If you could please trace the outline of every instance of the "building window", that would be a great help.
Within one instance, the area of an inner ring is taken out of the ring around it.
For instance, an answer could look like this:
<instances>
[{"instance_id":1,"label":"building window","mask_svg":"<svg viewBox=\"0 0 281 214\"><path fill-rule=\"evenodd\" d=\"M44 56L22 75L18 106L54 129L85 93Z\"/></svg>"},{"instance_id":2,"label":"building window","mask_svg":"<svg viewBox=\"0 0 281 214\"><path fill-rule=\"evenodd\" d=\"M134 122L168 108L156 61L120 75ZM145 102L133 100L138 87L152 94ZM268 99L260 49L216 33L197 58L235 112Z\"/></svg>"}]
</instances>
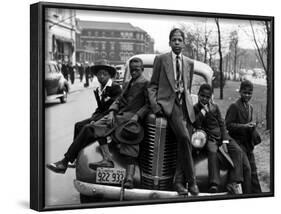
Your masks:
<instances>
[{"instance_id":1,"label":"building window","mask_svg":"<svg viewBox=\"0 0 281 214\"><path fill-rule=\"evenodd\" d=\"M131 39L133 38L133 32L121 32L120 34L122 38L126 38Z\"/></svg>"},{"instance_id":2,"label":"building window","mask_svg":"<svg viewBox=\"0 0 281 214\"><path fill-rule=\"evenodd\" d=\"M114 51L115 49L115 42L110 42L110 50Z\"/></svg>"},{"instance_id":3,"label":"building window","mask_svg":"<svg viewBox=\"0 0 281 214\"><path fill-rule=\"evenodd\" d=\"M102 58L107 58L107 53L106 52L102 52L101 55Z\"/></svg>"},{"instance_id":4,"label":"building window","mask_svg":"<svg viewBox=\"0 0 281 214\"><path fill-rule=\"evenodd\" d=\"M102 32L102 37L106 37L106 32Z\"/></svg>"},{"instance_id":5,"label":"building window","mask_svg":"<svg viewBox=\"0 0 281 214\"><path fill-rule=\"evenodd\" d=\"M121 52L119 53L120 59L121 61L126 62L133 54L134 53L126 52Z\"/></svg>"},{"instance_id":6,"label":"building window","mask_svg":"<svg viewBox=\"0 0 281 214\"><path fill-rule=\"evenodd\" d=\"M94 44L94 48L95 50L99 50L99 42L95 41Z\"/></svg>"},{"instance_id":7,"label":"building window","mask_svg":"<svg viewBox=\"0 0 281 214\"><path fill-rule=\"evenodd\" d=\"M111 33L111 37L114 37L114 32L112 31Z\"/></svg>"},{"instance_id":8,"label":"building window","mask_svg":"<svg viewBox=\"0 0 281 214\"><path fill-rule=\"evenodd\" d=\"M91 31L89 31L87 32L88 36L91 36Z\"/></svg>"},{"instance_id":9,"label":"building window","mask_svg":"<svg viewBox=\"0 0 281 214\"><path fill-rule=\"evenodd\" d=\"M110 52L109 57L110 59L114 59L115 57L115 53L114 52Z\"/></svg>"},{"instance_id":10,"label":"building window","mask_svg":"<svg viewBox=\"0 0 281 214\"><path fill-rule=\"evenodd\" d=\"M90 47L91 45L91 41L86 41L86 47Z\"/></svg>"},{"instance_id":11,"label":"building window","mask_svg":"<svg viewBox=\"0 0 281 214\"><path fill-rule=\"evenodd\" d=\"M99 36L99 32L97 31L95 31L95 37L98 37Z\"/></svg>"},{"instance_id":12,"label":"building window","mask_svg":"<svg viewBox=\"0 0 281 214\"><path fill-rule=\"evenodd\" d=\"M123 42L121 43L120 44L120 49L124 51L133 51L133 43L127 43Z\"/></svg>"},{"instance_id":13,"label":"building window","mask_svg":"<svg viewBox=\"0 0 281 214\"><path fill-rule=\"evenodd\" d=\"M106 42L104 41L102 42L101 43L101 48L102 50L106 50Z\"/></svg>"}]
</instances>

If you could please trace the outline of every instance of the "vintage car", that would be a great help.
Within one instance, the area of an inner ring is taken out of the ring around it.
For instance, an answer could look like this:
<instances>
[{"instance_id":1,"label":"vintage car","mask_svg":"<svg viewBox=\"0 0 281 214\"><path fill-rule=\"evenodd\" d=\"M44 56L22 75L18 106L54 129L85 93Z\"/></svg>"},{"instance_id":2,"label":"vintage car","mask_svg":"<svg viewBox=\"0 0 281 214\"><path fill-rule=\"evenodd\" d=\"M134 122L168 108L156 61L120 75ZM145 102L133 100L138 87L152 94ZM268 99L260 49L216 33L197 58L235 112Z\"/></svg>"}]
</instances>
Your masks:
<instances>
[{"instance_id":1,"label":"vintage car","mask_svg":"<svg viewBox=\"0 0 281 214\"><path fill-rule=\"evenodd\" d=\"M69 90L69 85L67 81L64 77L55 61L46 61L45 64L45 101L51 101L49 100L59 99L61 103L65 103L67 101L67 97Z\"/></svg>"},{"instance_id":2,"label":"vintage car","mask_svg":"<svg viewBox=\"0 0 281 214\"><path fill-rule=\"evenodd\" d=\"M98 143L94 143L83 149L78 156L76 163L76 180L74 180L74 186L80 193L81 202L97 201L102 199L111 200L144 200L154 198L170 198L181 197L173 188L173 181L176 165L176 141L165 118L157 118L151 113L147 115L144 127L145 135L144 139L141 143L139 160L139 164L136 170L134 178L135 182L135 189L124 189L122 185L122 180L125 175L125 164L118 152L116 144L110 143L110 151L113 157L115 168L99 168L95 171L88 167L88 163L103 160L99 148ZM206 153L201 149L203 145L198 144L198 139L193 139L193 143L194 147L193 152L197 180L200 191L199 195L209 195L208 190L208 166ZM198 102L197 93L200 85L205 82L211 84L213 73L212 69L208 65L194 60L194 72L192 84L192 98L194 103ZM143 60L144 66L143 75L150 81L154 59L156 55L152 54L144 54L142 55L135 55ZM222 165L221 174L221 185L217 194L226 194L225 186L227 177L227 167ZM126 64L126 70L124 78L124 83L130 80L130 73L128 64L129 60Z\"/></svg>"}]
</instances>

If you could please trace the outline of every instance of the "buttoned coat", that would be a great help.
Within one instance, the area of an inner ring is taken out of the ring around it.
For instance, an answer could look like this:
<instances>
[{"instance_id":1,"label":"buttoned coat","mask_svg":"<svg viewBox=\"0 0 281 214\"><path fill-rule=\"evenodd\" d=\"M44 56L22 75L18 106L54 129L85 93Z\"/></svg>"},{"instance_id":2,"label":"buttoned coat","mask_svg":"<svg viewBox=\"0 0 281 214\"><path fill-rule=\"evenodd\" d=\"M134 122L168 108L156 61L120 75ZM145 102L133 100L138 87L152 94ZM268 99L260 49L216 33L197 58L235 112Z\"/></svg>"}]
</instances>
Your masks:
<instances>
[{"instance_id":1,"label":"buttoned coat","mask_svg":"<svg viewBox=\"0 0 281 214\"><path fill-rule=\"evenodd\" d=\"M119 125L125 122L130 120L136 113L140 119L139 123L143 120L149 109L148 106L148 98L147 91L148 81L142 75L132 83L131 81L126 84L122 93L118 99L110 106L109 110L112 110L116 112L115 117L115 124L112 125L114 126L108 133L114 132ZM139 144L130 145L121 143L120 146L120 153L126 155L133 157L137 157L139 153Z\"/></svg>"},{"instance_id":2,"label":"buttoned coat","mask_svg":"<svg viewBox=\"0 0 281 214\"><path fill-rule=\"evenodd\" d=\"M196 122L195 120L194 126L198 129L202 129L206 131L207 135L219 140L219 141L226 140L230 140L230 138L226 129L224 121L221 115L221 113L217 104L211 103L209 105L209 112L207 112L204 116L201 111L203 108L202 104L198 102L198 103L194 105L194 109L196 117Z\"/></svg>"},{"instance_id":3,"label":"buttoned coat","mask_svg":"<svg viewBox=\"0 0 281 214\"><path fill-rule=\"evenodd\" d=\"M236 140L238 144L242 145L249 151L253 150L254 146L252 143L251 136L252 130L249 128L245 128L243 125L252 121L252 117L253 107L250 103L248 109L246 109L241 100L242 99L238 99L236 102L231 104L228 109L225 118L226 126L229 132L229 135Z\"/></svg>"},{"instance_id":4,"label":"buttoned coat","mask_svg":"<svg viewBox=\"0 0 281 214\"><path fill-rule=\"evenodd\" d=\"M99 94L98 88L94 90L94 94L96 99L97 105L97 107L95 111L92 116L93 120L95 120L95 121L100 119L104 116L109 113L109 108L113 103L120 95L122 91L120 86L117 83L113 82L111 86L106 86L100 97Z\"/></svg>"},{"instance_id":5,"label":"buttoned coat","mask_svg":"<svg viewBox=\"0 0 281 214\"><path fill-rule=\"evenodd\" d=\"M85 119L76 123L75 122L74 133L74 138L72 139L75 139L83 127L93 121L97 121L99 120L109 113L109 108L116 99L118 97L119 97L122 91L120 86L117 84L113 82L111 86L106 86L100 98L98 88L94 90L94 94L96 99L97 105L97 107L95 111L90 118Z\"/></svg>"},{"instance_id":6,"label":"buttoned coat","mask_svg":"<svg viewBox=\"0 0 281 214\"><path fill-rule=\"evenodd\" d=\"M152 111L156 113L162 110L168 118L170 116L176 99L177 94L176 93L174 71L173 65L172 52L157 56L156 56L153 67L153 74L148 89L149 100L151 105ZM192 60L187 57L182 55L182 69L184 88L184 97L187 111L188 111L189 118L192 123L195 121L195 116L191 97L190 92L192 78L193 68L194 64Z\"/></svg>"}]
</instances>

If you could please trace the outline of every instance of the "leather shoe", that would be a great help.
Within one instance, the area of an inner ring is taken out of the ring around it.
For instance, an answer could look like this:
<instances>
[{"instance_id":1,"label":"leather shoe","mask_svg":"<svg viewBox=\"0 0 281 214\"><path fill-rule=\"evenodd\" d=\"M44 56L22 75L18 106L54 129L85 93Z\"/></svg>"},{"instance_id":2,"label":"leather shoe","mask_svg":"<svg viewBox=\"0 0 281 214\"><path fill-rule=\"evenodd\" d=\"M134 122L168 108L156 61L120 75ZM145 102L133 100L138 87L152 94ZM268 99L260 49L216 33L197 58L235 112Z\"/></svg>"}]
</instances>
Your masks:
<instances>
[{"instance_id":1,"label":"leather shoe","mask_svg":"<svg viewBox=\"0 0 281 214\"><path fill-rule=\"evenodd\" d=\"M199 193L199 189L196 183L192 184L188 186L188 191L193 195L198 195Z\"/></svg>"},{"instance_id":2,"label":"leather shoe","mask_svg":"<svg viewBox=\"0 0 281 214\"><path fill-rule=\"evenodd\" d=\"M114 168L114 164L113 161L104 159L101 161L93 163L89 163L89 168L96 170L98 167L113 168Z\"/></svg>"},{"instance_id":3,"label":"leather shoe","mask_svg":"<svg viewBox=\"0 0 281 214\"><path fill-rule=\"evenodd\" d=\"M209 189L209 193L217 193L218 191L218 186L216 185L211 185Z\"/></svg>"},{"instance_id":4,"label":"leather shoe","mask_svg":"<svg viewBox=\"0 0 281 214\"><path fill-rule=\"evenodd\" d=\"M186 189L182 183L175 183L175 189L179 195L188 195L188 190Z\"/></svg>"},{"instance_id":5,"label":"leather shoe","mask_svg":"<svg viewBox=\"0 0 281 214\"><path fill-rule=\"evenodd\" d=\"M54 163L48 164L45 166L52 171L56 173L59 173L64 174L67 169L67 167L68 163L62 160Z\"/></svg>"},{"instance_id":6,"label":"leather shoe","mask_svg":"<svg viewBox=\"0 0 281 214\"><path fill-rule=\"evenodd\" d=\"M229 183L231 184L227 184L226 188L229 194L236 195L237 194L241 194L240 190L239 189L239 185L236 183Z\"/></svg>"}]
</instances>

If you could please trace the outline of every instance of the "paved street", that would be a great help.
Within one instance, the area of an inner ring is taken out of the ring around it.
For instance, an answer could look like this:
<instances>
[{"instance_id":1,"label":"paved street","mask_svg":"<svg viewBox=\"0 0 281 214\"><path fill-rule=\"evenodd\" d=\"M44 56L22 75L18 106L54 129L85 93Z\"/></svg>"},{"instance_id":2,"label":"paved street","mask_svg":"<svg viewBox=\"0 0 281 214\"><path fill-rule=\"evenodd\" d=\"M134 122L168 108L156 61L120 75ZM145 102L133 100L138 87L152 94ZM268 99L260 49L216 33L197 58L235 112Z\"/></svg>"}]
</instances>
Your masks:
<instances>
[{"instance_id":1,"label":"paved street","mask_svg":"<svg viewBox=\"0 0 281 214\"><path fill-rule=\"evenodd\" d=\"M57 161L63 158L63 156L73 139L74 123L90 116L96 107L96 104L93 92L93 88L97 85L96 78L91 84L89 88L84 88L82 83L76 79L76 84L71 85L71 89L67 103L61 104L58 100L46 104L45 113L45 163ZM57 174L45 168L45 197L46 205L80 204L79 195L73 185L73 179L75 179L75 169L71 168L67 170L65 174Z\"/></svg>"}]
</instances>

